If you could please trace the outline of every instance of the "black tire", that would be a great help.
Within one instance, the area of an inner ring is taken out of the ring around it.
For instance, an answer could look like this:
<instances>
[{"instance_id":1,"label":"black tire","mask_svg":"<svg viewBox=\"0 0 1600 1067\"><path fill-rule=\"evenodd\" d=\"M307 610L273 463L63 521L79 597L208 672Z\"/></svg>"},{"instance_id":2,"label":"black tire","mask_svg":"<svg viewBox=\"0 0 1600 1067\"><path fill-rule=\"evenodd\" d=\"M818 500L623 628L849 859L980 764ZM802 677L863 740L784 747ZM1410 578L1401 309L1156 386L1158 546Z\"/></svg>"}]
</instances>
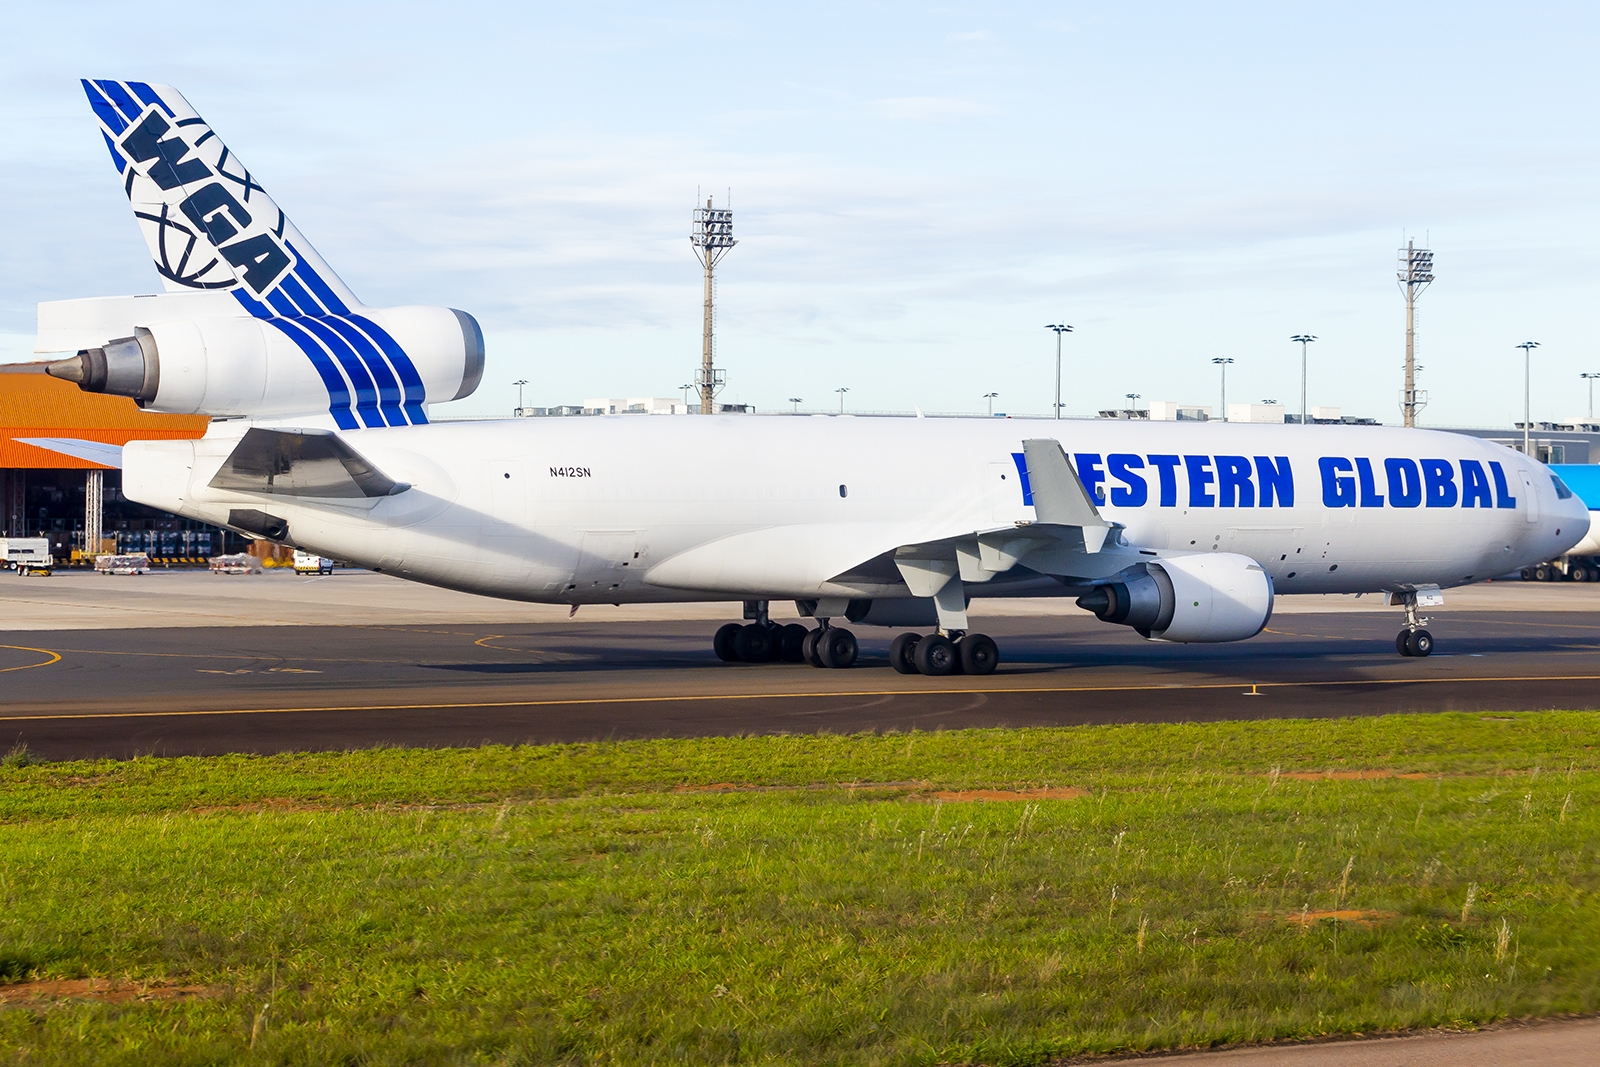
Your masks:
<instances>
[{"instance_id":1,"label":"black tire","mask_svg":"<svg viewBox=\"0 0 1600 1067\"><path fill-rule=\"evenodd\" d=\"M1547 582L1551 580L1551 570L1546 564L1538 564L1533 569L1534 580L1542 582Z\"/></svg>"},{"instance_id":2,"label":"black tire","mask_svg":"<svg viewBox=\"0 0 1600 1067\"><path fill-rule=\"evenodd\" d=\"M914 652L914 661L919 673L930 676L945 676L951 674L957 667L959 659L954 643L942 635L936 634L924 638L918 643Z\"/></svg>"},{"instance_id":3,"label":"black tire","mask_svg":"<svg viewBox=\"0 0 1600 1067\"><path fill-rule=\"evenodd\" d=\"M1412 654L1410 650L1409 643L1410 631L1403 630L1397 634L1395 641L1395 645L1397 653L1404 657L1410 657Z\"/></svg>"},{"instance_id":4,"label":"black tire","mask_svg":"<svg viewBox=\"0 0 1600 1067\"><path fill-rule=\"evenodd\" d=\"M1407 642L1409 654L1415 657L1428 657L1433 649L1434 641L1429 631L1422 629L1410 632Z\"/></svg>"},{"instance_id":5,"label":"black tire","mask_svg":"<svg viewBox=\"0 0 1600 1067\"><path fill-rule=\"evenodd\" d=\"M1534 573L1532 568L1523 568L1520 573L1522 580L1527 581L1534 580Z\"/></svg>"},{"instance_id":6,"label":"black tire","mask_svg":"<svg viewBox=\"0 0 1600 1067\"><path fill-rule=\"evenodd\" d=\"M778 630L776 644L782 661L790 663L802 663L806 660L803 645L810 631L804 626L797 623L782 625Z\"/></svg>"},{"instance_id":7,"label":"black tire","mask_svg":"<svg viewBox=\"0 0 1600 1067\"><path fill-rule=\"evenodd\" d=\"M729 623L719 628L716 632L713 639L713 648L720 661L727 662L737 662L739 657L734 644L736 636L742 628L741 624L735 623Z\"/></svg>"},{"instance_id":8,"label":"black tire","mask_svg":"<svg viewBox=\"0 0 1600 1067\"><path fill-rule=\"evenodd\" d=\"M1576 582L1588 582L1592 578L1588 566L1576 565L1569 569L1569 577Z\"/></svg>"},{"instance_id":9,"label":"black tire","mask_svg":"<svg viewBox=\"0 0 1600 1067\"><path fill-rule=\"evenodd\" d=\"M734 649L740 661L748 663L758 663L769 659L772 648L772 637L768 627L757 623L752 623L739 628L734 640Z\"/></svg>"},{"instance_id":10,"label":"black tire","mask_svg":"<svg viewBox=\"0 0 1600 1067\"><path fill-rule=\"evenodd\" d=\"M821 661L818 647L820 638L823 632L822 628L818 627L808 631L802 643L802 654L805 662L816 668L821 668L825 665Z\"/></svg>"},{"instance_id":11,"label":"black tire","mask_svg":"<svg viewBox=\"0 0 1600 1067\"><path fill-rule=\"evenodd\" d=\"M899 674L916 674L917 668L914 659L915 648L921 639L921 635L913 633L903 633L893 639L889 648L890 665Z\"/></svg>"},{"instance_id":12,"label":"black tire","mask_svg":"<svg viewBox=\"0 0 1600 1067\"><path fill-rule=\"evenodd\" d=\"M956 642L960 665L963 673L971 675L987 675L994 671L999 661L998 645L986 635L969 633Z\"/></svg>"},{"instance_id":13,"label":"black tire","mask_svg":"<svg viewBox=\"0 0 1600 1067\"><path fill-rule=\"evenodd\" d=\"M859 652L858 643L850 630L836 627L831 627L824 632L817 642L818 656L825 668L842 669L851 667L856 661Z\"/></svg>"}]
</instances>

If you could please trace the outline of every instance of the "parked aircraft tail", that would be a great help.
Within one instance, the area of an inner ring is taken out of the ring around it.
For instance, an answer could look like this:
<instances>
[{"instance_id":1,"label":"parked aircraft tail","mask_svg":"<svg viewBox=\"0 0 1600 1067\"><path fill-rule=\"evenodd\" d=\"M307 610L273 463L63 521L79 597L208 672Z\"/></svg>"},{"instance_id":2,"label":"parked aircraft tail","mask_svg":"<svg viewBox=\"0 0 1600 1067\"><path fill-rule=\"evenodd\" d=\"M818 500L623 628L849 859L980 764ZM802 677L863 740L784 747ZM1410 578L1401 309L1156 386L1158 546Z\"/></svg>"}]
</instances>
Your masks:
<instances>
[{"instance_id":1,"label":"parked aircraft tail","mask_svg":"<svg viewBox=\"0 0 1600 1067\"><path fill-rule=\"evenodd\" d=\"M227 290L257 317L343 314L360 303L297 230L256 179L174 87L143 82L87 78L82 82L157 269L169 291Z\"/></svg>"}]
</instances>

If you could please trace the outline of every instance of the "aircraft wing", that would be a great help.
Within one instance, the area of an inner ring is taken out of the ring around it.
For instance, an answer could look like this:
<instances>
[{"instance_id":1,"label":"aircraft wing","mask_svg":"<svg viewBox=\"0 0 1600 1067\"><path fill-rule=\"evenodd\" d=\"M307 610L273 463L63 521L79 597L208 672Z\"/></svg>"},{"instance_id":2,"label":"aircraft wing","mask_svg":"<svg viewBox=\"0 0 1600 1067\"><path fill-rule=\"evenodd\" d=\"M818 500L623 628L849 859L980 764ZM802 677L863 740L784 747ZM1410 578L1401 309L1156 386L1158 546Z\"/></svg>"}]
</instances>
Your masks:
<instances>
[{"instance_id":1,"label":"aircraft wing","mask_svg":"<svg viewBox=\"0 0 1600 1067\"><path fill-rule=\"evenodd\" d=\"M122 446L87 440L66 438L17 438L19 442L37 447L103 466L120 469L122 465Z\"/></svg>"},{"instance_id":2,"label":"aircraft wing","mask_svg":"<svg viewBox=\"0 0 1600 1067\"><path fill-rule=\"evenodd\" d=\"M914 596L932 596L958 575L965 582L986 582L1023 562L1040 573L1098 579L1116 573L1139 559L1136 551L1105 544L1113 526L1102 517L1058 443L1050 438L1023 442L1029 481L1038 522L950 532L892 523L786 526L742 532L695 548L659 563L645 575L650 584L674 588L727 592L762 588L773 595L831 593L854 596L904 582Z\"/></svg>"}]
</instances>

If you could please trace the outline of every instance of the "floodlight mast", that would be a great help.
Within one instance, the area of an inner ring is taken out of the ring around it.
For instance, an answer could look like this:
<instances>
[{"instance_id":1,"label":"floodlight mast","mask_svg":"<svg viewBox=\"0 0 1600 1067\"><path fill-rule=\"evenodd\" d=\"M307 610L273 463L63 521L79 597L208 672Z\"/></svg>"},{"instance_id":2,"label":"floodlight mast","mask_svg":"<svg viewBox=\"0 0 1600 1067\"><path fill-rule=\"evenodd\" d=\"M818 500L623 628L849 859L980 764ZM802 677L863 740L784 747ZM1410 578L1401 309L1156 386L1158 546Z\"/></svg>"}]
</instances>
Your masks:
<instances>
[{"instance_id":1,"label":"floodlight mast","mask_svg":"<svg viewBox=\"0 0 1600 1067\"><path fill-rule=\"evenodd\" d=\"M712 414L715 409L715 400L725 383L724 373L714 367L714 270L717 264L736 243L733 237L732 213L730 209L714 209L712 199L708 197L705 207L694 209L691 243L704 270L704 303L702 364L694 385L700 396L702 414Z\"/></svg>"},{"instance_id":2,"label":"floodlight mast","mask_svg":"<svg viewBox=\"0 0 1600 1067\"><path fill-rule=\"evenodd\" d=\"M1433 268L1433 253L1427 249L1415 249L1414 242L1408 241L1407 247L1399 251L1399 269L1397 277L1406 300L1406 335L1405 378L1401 401L1404 426L1415 427L1417 414L1427 403L1426 393L1417 391L1415 383L1414 332L1414 315L1415 301L1434 279Z\"/></svg>"}]
</instances>

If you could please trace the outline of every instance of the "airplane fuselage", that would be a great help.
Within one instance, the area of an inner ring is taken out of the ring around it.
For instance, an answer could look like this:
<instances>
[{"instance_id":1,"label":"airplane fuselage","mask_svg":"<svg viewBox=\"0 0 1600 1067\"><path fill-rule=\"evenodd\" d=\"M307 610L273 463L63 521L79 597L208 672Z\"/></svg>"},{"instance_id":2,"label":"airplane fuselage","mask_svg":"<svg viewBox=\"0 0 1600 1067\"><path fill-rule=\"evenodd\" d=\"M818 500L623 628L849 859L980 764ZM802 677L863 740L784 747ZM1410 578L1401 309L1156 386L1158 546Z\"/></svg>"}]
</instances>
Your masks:
<instances>
[{"instance_id":1,"label":"airplane fuselage","mask_svg":"<svg viewBox=\"0 0 1600 1067\"><path fill-rule=\"evenodd\" d=\"M1393 428L1121 421L758 416L680 417L612 416L445 423L345 433L352 447L410 489L399 495L350 505L219 491L205 485L238 436L218 423L215 440L129 445L124 488L130 499L225 525L233 508L259 508L285 520L295 545L430 584L511 599L574 604L746 598L905 597L908 589L880 557L902 546L1035 521L1020 452L1026 438L1056 438L1127 550L1232 552L1258 560L1282 594L1356 592L1472 583L1557 555L1587 531L1589 513L1579 500L1561 498L1547 468L1503 447L1458 434ZM1063 594L1078 584L1022 567L966 588L969 597ZM191 467L180 497L172 463Z\"/></svg>"}]
</instances>

